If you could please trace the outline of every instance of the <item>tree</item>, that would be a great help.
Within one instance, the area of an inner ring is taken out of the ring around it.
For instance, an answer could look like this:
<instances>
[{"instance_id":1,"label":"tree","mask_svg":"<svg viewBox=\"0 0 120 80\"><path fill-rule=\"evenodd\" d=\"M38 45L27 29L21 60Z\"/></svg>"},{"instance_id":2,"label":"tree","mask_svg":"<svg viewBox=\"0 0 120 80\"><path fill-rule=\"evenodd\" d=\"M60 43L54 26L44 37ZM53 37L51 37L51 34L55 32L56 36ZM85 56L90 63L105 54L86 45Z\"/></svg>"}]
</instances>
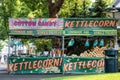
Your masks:
<instances>
[{"instance_id":1,"label":"tree","mask_svg":"<svg viewBox=\"0 0 120 80\"><path fill-rule=\"evenodd\" d=\"M112 4L116 1L114 0L104 0L107 6L108 7L112 7Z\"/></svg>"},{"instance_id":2,"label":"tree","mask_svg":"<svg viewBox=\"0 0 120 80\"><path fill-rule=\"evenodd\" d=\"M5 5L9 2L8 1L4 2L4 0L0 0L1 5L0 6L0 12L1 10L0 15L0 20L1 18L0 23L0 31L1 29L0 33L0 37L1 35L0 39L4 39L8 37L8 18L7 20L9 13L7 13L8 9L8 8L5 7L8 5Z\"/></svg>"},{"instance_id":3,"label":"tree","mask_svg":"<svg viewBox=\"0 0 120 80\"><path fill-rule=\"evenodd\" d=\"M47 8L48 4L48 0L20 0L22 4L21 13L22 14L23 14L23 13L27 15L26 17L33 18L40 18L49 17L48 14L49 16L48 11L48 6ZM21 15L21 16L22 16L23 15Z\"/></svg>"},{"instance_id":4,"label":"tree","mask_svg":"<svg viewBox=\"0 0 120 80\"><path fill-rule=\"evenodd\" d=\"M89 8L91 4L91 0L71 0L73 1L69 0L65 0L58 14L59 17L66 18L75 17L76 14L76 17L83 17L85 14L85 18L86 17L90 16L88 15L89 13Z\"/></svg>"},{"instance_id":5,"label":"tree","mask_svg":"<svg viewBox=\"0 0 120 80\"><path fill-rule=\"evenodd\" d=\"M93 5L93 17L102 17L100 18L104 17L103 18L107 17L107 12L106 14L107 8L107 6L105 1L103 0L96 0L94 4Z\"/></svg>"},{"instance_id":6,"label":"tree","mask_svg":"<svg viewBox=\"0 0 120 80\"><path fill-rule=\"evenodd\" d=\"M79 13L81 18L82 17L83 18L90 17L90 13L89 8L91 4L91 1L89 0L82 0L81 11Z\"/></svg>"},{"instance_id":7,"label":"tree","mask_svg":"<svg viewBox=\"0 0 120 80\"><path fill-rule=\"evenodd\" d=\"M64 0L48 0L48 3L49 15L50 18L54 18L58 17L58 12L59 12L61 8L63 3L64 3Z\"/></svg>"}]
</instances>

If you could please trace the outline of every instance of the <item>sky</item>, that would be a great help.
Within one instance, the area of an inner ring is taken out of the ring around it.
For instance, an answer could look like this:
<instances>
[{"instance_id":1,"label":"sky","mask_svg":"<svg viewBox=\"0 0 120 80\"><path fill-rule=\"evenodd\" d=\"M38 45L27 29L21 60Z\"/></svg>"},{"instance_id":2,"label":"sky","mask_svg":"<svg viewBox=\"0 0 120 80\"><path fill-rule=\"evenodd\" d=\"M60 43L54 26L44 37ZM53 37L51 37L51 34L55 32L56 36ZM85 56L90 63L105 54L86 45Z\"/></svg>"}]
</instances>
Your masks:
<instances>
[{"instance_id":1,"label":"sky","mask_svg":"<svg viewBox=\"0 0 120 80\"><path fill-rule=\"evenodd\" d=\"M95 2L95 0L90 0L93 2Z\"/></svg>"}]
</instances>

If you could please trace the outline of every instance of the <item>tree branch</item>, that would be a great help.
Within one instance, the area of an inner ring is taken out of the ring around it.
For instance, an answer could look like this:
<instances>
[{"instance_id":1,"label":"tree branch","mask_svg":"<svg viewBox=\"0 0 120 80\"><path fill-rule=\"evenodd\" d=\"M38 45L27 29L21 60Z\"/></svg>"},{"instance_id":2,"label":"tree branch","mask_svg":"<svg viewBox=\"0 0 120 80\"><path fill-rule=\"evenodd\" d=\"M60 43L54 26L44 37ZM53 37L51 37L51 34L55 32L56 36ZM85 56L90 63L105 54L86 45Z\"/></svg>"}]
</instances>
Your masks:
<instances>
[{"instance_id":1,"label":"tree branch","mask_svg":"<svg viewBox=\"0 0 120 80\"><path fill-rule=\"evenodd\" d=\"M57 2L56 5L57 12L59 12L61 7L62 7L62 5L64 2L64 0L58 0L58 4Z\"/></svg>"},{"instance_id":2,"label":"tree branch","mask_svg":"<svg viewBox=\"0 0 120 80\"><path fill-rule=\"evenodd\" d=\"M49 17L58 17L56 15L60 10L61 7L64 2L64 0L59 0L56 2L52 2L52 0L48 0L49 5L48 3L49 11Z\"/></svg>"}]
</instances>

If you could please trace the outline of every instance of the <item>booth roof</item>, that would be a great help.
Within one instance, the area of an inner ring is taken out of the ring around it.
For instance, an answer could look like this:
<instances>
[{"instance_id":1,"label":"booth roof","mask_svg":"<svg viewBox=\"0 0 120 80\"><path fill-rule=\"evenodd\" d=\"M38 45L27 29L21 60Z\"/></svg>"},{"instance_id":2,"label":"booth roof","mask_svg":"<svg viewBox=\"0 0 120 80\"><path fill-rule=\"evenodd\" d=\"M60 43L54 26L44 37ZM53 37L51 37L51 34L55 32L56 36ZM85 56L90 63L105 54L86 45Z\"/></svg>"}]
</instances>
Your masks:
<instances>
[{"instance_id":1,"label":"booth roof","mask_svg":"<svg viewBox=\"0 0 120 80\"><path fill-rule=\"evenodd\" d=\"M83 40L90 39L88 40L100 39L104 39L108 40L116 38L113 36L64 36L65 39L72 39L70 38L76 39ZM15 36L11 36L11 38L22 39L42 39L40 38L45 39L51 39L58 38L62 38L62 36L49 36L51 35L47 36L31 36L19 35L20 36L17 35Z\"/></svg>"},{"instance_id":2,"label":"booth roof","mask_svg":"<svg viewBox=\"0 0 120 80\"><path fill-rule=\"evenodd\" d=\"M41 38L46 38L44 39L49 38L62 38L62 36L49 36L51 35L47 36L29 36L21 35L17 36L19 35L13 35L15 36L11 36L11 38L17 38L28 39L32 39L36 38L34 39Z\"/></svg>"}]
</instances>

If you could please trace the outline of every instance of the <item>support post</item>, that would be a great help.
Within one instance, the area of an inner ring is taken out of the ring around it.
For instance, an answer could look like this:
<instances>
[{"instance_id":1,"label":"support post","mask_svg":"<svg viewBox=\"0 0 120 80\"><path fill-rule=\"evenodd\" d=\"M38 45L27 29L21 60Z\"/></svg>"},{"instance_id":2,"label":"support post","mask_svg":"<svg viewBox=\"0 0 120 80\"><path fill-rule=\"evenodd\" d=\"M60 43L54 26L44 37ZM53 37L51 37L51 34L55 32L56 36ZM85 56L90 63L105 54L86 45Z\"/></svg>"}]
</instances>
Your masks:
<instances>
[{"instance_id":1,"label":"support post","mask_svg":"<svg viewBox=\"0 0 120 80\"><path fill-rule=\"evenodd\" d=\"M11 36L9 36L8 39L8 58L10 55L10 48Z\"/></svg>"},{"instance_id":2,"label":"support post","mask_svg":"<svg viewBox=\"0 0 120 80\"><path fill-rule=\"evenodd\" d=\"M62 36L62 56L64 56L64 36Z\"/></svg>"},{"instance_id":3,"label":"support post","mask_svg":"<svg viewBox=\"0 0 120 80\"><path fill-rule=\"evenodd\" d=\"M9 67L9 62L10 50L10 46L11 40L11 36L9 36L8 39L8 48L7 61L7 71ZM8 73L9 75L9 72Z\"/></svg>"},{"instance_id":4,"label":"support post","mask_svg":"<svg viewBox=\"0 0 120 80\"><path fill-rule=\"evenodd\" d=\"M64 40L64 36L62 36L62 72L63 70L62 74L64 75L64 42L65 44Z\"/></svg>"}]
</instances>

